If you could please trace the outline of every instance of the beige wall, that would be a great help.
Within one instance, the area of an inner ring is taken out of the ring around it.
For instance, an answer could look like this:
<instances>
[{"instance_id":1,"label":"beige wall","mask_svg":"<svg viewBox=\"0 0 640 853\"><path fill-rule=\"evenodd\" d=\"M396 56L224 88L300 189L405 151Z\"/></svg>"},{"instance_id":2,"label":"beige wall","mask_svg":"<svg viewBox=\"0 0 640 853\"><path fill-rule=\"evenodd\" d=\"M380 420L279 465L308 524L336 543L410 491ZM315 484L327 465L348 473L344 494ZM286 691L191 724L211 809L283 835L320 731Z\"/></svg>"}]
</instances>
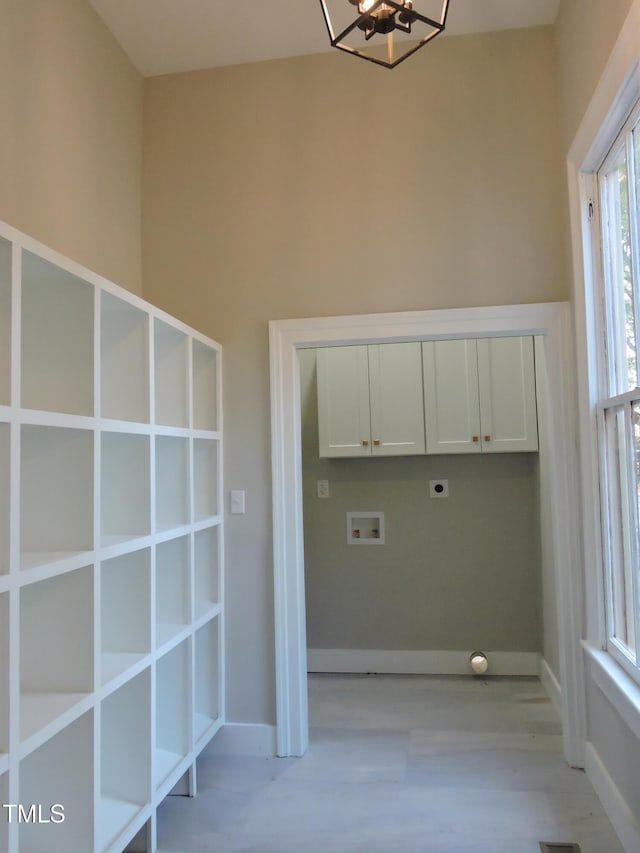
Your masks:
<instances>
[{"instance_id":1,"label":"beige wall","mask_svg":"<svg viewBox=\"0 0 640 853\"><path fill-rule=\"evenodd\" d=\"M233 721L274 721L274 700L268 356L268 319L556 300L568 297L562 227L566 217L563 199L564 175L558 126L552 30L544 29L441 39L392 73L337 53L151 79L146 83L143 216L144 296L221 341L225 348L225 487L247 489L247 515L227 518L228 715Z\"/></svg>"},{"instance_id":2,"label":"beige wall","mask_svg":"<svg viewBox=\"0 0 640 853\"><path fill-rule=\"evenodd\" d=\"M300 352L307 641L308 648L469 651L478 648L488 651L541 652L541 607L540 534L538 519L538 453L425 456L365 459L320 459L318 453L318 420L315 349ZM346 543L346 512L377 509L385 513L385 545L372 547L352 546ZM450 496L444 501L429 498L428 480L448 478ZM318 499L316 492L317 479L330 480L330 499Z\"/></svg>"},{"instance_id":3,"label":"beige wall","mask_svg":"<svg viewBox=\"0 0 640 853\"><path fill-rule=\"evenodd\" d=\"M0 219L131 290L141 292L140 216L141 212L141 158L143 81L86 0L0 0Z\"/></svg>"},{"instance_id":4,"label":"beige wall","mask_svg":"<svg viewBox=\"0 0 640 853\"><path fill-rule=\"evenodd\" d=\"M562 129L565 152L569 149L633 0L561 0L557 21L554 28L558 51L558 78L561 103Z\"/></svg>"}]
</instances>

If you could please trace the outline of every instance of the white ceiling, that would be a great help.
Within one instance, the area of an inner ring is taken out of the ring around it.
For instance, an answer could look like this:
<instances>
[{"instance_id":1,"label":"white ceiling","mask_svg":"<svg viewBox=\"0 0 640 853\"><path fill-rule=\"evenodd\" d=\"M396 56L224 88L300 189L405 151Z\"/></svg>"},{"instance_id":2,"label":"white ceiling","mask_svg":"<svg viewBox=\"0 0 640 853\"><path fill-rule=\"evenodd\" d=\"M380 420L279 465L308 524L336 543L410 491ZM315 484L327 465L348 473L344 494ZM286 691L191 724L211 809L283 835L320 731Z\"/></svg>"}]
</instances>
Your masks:
<instances>
[{"instance_id":1,"label":"white ceiling","mask_svg":"<svg viewBox=\"0 0 640 853\"><path fill-rule=\"evenodd\" d=\"M89 0L139 71L146 77L190 70L324 52L330 49L319 0ZM445 34L450 35L551 24L555 20L560 0L451 0Z\"/></svg>"}]
</instances>

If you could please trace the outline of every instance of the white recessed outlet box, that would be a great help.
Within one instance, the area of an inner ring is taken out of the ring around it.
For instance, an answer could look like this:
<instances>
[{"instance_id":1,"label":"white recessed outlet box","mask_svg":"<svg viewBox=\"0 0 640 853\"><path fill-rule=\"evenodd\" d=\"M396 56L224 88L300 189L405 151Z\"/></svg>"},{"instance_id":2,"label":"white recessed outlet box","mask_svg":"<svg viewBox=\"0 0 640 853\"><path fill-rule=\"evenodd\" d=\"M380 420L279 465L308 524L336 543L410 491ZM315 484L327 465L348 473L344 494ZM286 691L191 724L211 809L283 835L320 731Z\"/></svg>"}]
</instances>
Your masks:
<instances>
[{"instance_id":1,"label":"white recessed outlet box","mask_svg":"<svg viewBox=\"0 0 640 853\"><path fill-rule=\"evenodd\" d=\"M379 545L384 544L385 539L384 526L384 512L347 512L347 543L354 545Z\"/></svg>"},{"instance_id":2,"label":"white recessed outlet box","mask_svg":"<svg viewBox=\"0 0 640 853\"><path fill-rule=\"evenodd\" d=\"M444 479L438 480L429 480L429 493L431 498L445 498L449 496L448 480Z\"/></svg>"}]
</instances>

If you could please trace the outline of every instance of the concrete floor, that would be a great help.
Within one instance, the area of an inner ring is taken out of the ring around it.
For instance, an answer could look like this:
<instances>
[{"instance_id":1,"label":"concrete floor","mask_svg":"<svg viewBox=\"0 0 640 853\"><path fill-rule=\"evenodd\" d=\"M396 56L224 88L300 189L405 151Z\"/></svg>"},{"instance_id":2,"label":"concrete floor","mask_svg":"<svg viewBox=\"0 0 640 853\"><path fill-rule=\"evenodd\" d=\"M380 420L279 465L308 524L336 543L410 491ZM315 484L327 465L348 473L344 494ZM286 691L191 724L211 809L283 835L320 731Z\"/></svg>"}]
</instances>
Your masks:
<instances>
[{"instance_id":1,"label":"concrete floor","mask_svg":"<svg viewBox=\"0 0 640 853\"><path fill-rule=\"evenodd\" d=\"M266 759L202 754L198 764L198 798L168 797L158 813L159 850L168 853L396 853L540 853L539 841L579 842L583 853L624 853L584 773L567 767L562 757L559 720L537 679L398 676L324 676L309 677L311 746L302 759Z\"/></svg>"}]
</instances>

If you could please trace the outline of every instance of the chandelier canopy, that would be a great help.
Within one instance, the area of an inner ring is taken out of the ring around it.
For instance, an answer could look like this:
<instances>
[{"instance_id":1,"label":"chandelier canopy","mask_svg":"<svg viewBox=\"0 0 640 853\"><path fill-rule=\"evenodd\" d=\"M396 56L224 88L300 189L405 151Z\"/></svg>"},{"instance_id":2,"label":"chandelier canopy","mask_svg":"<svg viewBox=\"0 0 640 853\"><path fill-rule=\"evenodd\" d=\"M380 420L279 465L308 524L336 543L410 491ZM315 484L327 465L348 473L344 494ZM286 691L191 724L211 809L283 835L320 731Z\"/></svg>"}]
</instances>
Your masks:
<instances>
[{"instance_id":1,"label":"chandelier canopy","mask_svg":"<svg viewBox=\"0 0 640 853\"><path fill-rule=\"evenodd\" d=\"M450 0L320 0L321 5L332 46L387 68L394 68L444 30Z\"/></svg>"}]
</instances>

